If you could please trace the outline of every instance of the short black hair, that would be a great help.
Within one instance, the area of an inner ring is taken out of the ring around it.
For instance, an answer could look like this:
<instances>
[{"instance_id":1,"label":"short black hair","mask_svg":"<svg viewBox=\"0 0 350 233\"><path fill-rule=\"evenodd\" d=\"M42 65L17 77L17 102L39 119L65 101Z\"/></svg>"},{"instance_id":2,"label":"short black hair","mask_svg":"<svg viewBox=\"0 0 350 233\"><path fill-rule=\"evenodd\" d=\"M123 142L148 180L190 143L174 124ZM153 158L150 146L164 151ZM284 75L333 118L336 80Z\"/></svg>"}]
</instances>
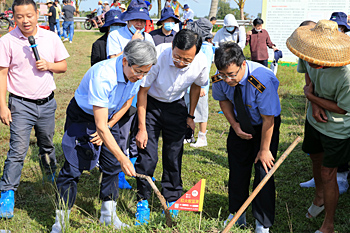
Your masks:
<instances>
[{"instance_id":1,"label":"short black hair","mask_svg":"<svg viewBox=\"0 0 350 233\"><path fill-rule=\"evenodd\" d=\"M28 5L33 5L35 12L37 11L37 7L36 3L32 0L14 0L14 1L12 5L12 10L14 15L15 11L15 6Z\"/></svg>"},{"instance_id":2,"label":"short black hair","mask_svg":"<svg viewBox=\"0 0 350 233\"><path fill-rule=\"evenodd\" d=\"M215 59L214 61L216 66L218 70L222 70L228 67L229 65L234 64L238 66L242 65L245 59L245 57L242 50L238 44L234 42L230 41L221 44L219 48L216 49L215 54Z\"/></svg>"},{"instance_id":3,"label":"short black hair","mask_svg":"<svg viewBox=\"0 0 350 233\"><path fill-rule=\"evenodd\" d=\"M197 55L201 48L202 44L202 37L196 33L191 30L187 29L183 29L176 33L176 34L173 40L173 44L172 46L173 50L176 46L179 49L184 50L188 50L192 48L194 46L196 46L196 55Z\"/></svg>"},{"instance_id":4,"label":"short black hair","mask_svg":"<svg viewBox=\"0 0 350 233\"><path fill-rule=\"evenodd\" d=\"M316 22L310 20L306 20L302 22L299 26L299 27L304 26L312 25L316 25Z\"/></svg>"},{"instance_id":5,"label":"short black hair","mask_svg":"<svg viewBox=\"0 0 350 233\"><path fill-rule=\"evenodd\" d=\"M214 16L210 18L210 21L213 21L218 19Z\"/></svg>"},{"instance_id":6,"label":"short black hair","mask_svg":"<svg viewBox=\"0 0 350 233\"><path fill-rule=\"evenodd\" d=\"M260 18L256 18L255 20L254 18L253 24L254 26L261 25L265 22Z\"/></svg>"}]
</instances>

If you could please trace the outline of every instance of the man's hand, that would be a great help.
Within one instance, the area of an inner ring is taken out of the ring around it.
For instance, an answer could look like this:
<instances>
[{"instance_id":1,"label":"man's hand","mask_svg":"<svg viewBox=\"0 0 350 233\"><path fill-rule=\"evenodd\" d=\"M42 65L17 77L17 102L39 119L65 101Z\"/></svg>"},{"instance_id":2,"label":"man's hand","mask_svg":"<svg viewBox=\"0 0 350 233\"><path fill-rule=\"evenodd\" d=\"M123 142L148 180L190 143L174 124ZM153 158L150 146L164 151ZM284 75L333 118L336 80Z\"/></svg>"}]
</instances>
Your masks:
<instances>
[{"instance_id":1,"label":"man's hand","mask_svg":"<svg viewBox=\"0 0 350 233\"><path fill-rule=\"evenodd\" d=\"M257 155L256 160L255 158L255 163L257 163L259 159L260 160L263 166L266 173L268 173L268 169L267 168L271 169L274 165L274 163L275 159L274 159L270 150L260 150Z\"/></svg>"},{"instance_id":2,"label":"man's hand","mask_svg":"<svg viewBox=\"0 0 350 233\"><path fill-rule=\"evenodd\" d=\"M89 135L95 138L93 138L89 141L92 142L94 145L101 146L103 143L102 139L100 138L97 132L98 131L94 132L96 133Z\"/></svg>"},{"instance_id":3,"label":"man's hand","mask_svg":"<svg viewBox=\"0 0 350 233\"><path fill-rule=\"evenodd\" d=\"M133 165L129 159L125 156L122 157L124 158L120 161L121 168L122 170L125 174L126 175L132 177L130 176L136 177L136 173Z\"/></svg>"},{"instance_id":4,"label":"man's hand","mask_svg":"<svg viewBox=\"0 0 350 233\"><path fill-rule=\"evenodd\" d=\"M139 148L141 149L145 149L147 145L148 137L147 131L145 130L139 130L135 138L136 139L136 143Z\"/></svg>"},{"instance_id":5,"label":"man's hand","mask_svg":"<svg viewBox=\"0 0 350 233\"><path fill-rule=\"evenodd\" d=\"M202 97L206 95L206 92L204 88L201 88L200 95L200 97Z\"/></svg>"},{"instance_id":6,"label":"man's hand","mask_svg":"<svg viewBox=\"0 0 350 233\"><path fill-rule=\"evenodd\" d=\"M143 40L144 38L142 34L141 32L140 34L140 30L137 30L133 36L132 35L132 40L139 39Z\"/></svg>"},{"instance_id":7,"label":"man's hand","mask_svg":"<svg viewBox=\"0 0 350 233\"><path fill-rule=\"evenodd\" d=\"M195 124L193 119L189 117L187 117L187 125L191 127L194 132L195 130Z\"/></svg>"},{"instance_id":8,"label":"man's hand","mask_svg":"<svg viewBox=\"0 0 350 233\"><path fill-rule=\"evenodd\" d=\"M4 108L0 108L0 114L1 122L6 125L9 126L12 121L11 113L10 109L6 106Z\"/></svg>"},{"instance_id":9,"label":"man's hand","mask_svg":"<svg viewBox=\"0 0 350 233\"><path fill-rule=\"evenodd\" d=\"M322 108L318 105L312 102L311 101L312 109L312 115L317 122L319 122L326 123L328 120L327 116L323 108Z\"/></svg>"},{"instance_id":10,"label":"man's hand","mask_svg":"<svg viewBox=\"0 0 350 233\"><path fill-rule=\"evenodd\" d=\"M50 70L50 63L43 59L38 60L40 61L36 61L36 66L39 71L46 71Z\"/></svg>"},{"instance_id":11,"label":"man's hand","mask_svg":"<svg viewBox=\"0 0 350 233\"><path fill-rule=\"evenodd\" d=\"M238 136L242 139L249 140L253 138L252 134L250 134L243 132L241 128L239 123L235 124L235 126L232 126L237 136Z\"/></svg>"},{"instance_id":12,"label":"man's hand","mask_svg":"<svg viewBox=\"0 0 350 233\"><path fill-rule=\"evenodd\" d=\"M312 95L313 95L313 90L314 92L313 85L311 82L309 85L305 85L303 89L304 89L304 95L307 96L305 97L309 99L309 96Z\"/></svg>"}]
</instances>

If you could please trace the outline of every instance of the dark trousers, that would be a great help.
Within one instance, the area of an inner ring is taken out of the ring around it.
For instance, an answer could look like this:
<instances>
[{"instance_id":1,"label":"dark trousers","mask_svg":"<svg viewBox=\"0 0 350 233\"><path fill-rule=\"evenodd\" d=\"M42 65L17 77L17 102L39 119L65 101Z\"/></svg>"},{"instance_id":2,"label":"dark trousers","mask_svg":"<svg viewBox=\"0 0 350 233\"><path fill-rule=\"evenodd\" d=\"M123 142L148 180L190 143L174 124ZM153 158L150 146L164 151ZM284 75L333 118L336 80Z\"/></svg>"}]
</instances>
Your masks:
<instances>
[{"instance_id":1,"label":"dark trousers","mask_svg":"<svg viewBox=\"0 0 350 233\"><path fill-rule=\"evenodd\" d=\"M268 67L268 60L267 59L265 60L253 60L253 61L261 64L265 66L266 67Z\"/></svg>"},{"instance_id":2,"label":"dark trousers","mask_svg":"<svg viewBox=\"0 0 350 233\"><path fill-rule=\"evenodd\" d=\"M51 31L55 32L55 24L57 23L53 22L49 22L49 26L50 30Z\"/></svg>"},{"instance_id":3,"label":"dark trousers","mask_svg":"<svg viewBox=\"0 0 350 233\"><path fill-rule=\"evenodd\" d=\"M109 151L107 147L103 143L101 150L99 161L99 167L101 172L103 172L102 180L100 190L100 198L102 201L117 200L119 194L118 191L118 175L121 170L120 164L113 154ZM82 169L79 169L71 165L66 161L65 161L64 165L61 170L59 174L56 182L60 197L64 204L69 206L68 207L70 210L74 204L76 198L77 190L77 183L79 182L79 178L83 171ZM67 114L66 119L65 130L69 128L70 124L77 122L94 122L94 117L84 112L77 104L73 97L67 109ZM119 138L119 128L118 123L113 126L111 132L118 144ZM59 206L59 208L63 208L63 206Z\"/></svg>"},{"instance_id":4,"label":"dark trousers","mask_svg":"<svg viewBox=\"0 0 350 233\"><path fill-rule=\"evenodd\" d=\"M161 184L162 186L162 193L166 200L170 202L175 201L181 196L182 192L181 169L183 150L183 142L187 125L187 110L184 99L177 100L171 103L163 103L149 96L148 95L147 101L146 122L146 126L148 137L147 147L144 149L139 149L139 155L135 164L136 172L142 174L153 176L158 160L158 139L162 131L163 146L162 150L163 172ZM151 194L151 188L146 180L137 179L138 198L140 199L147 200Z\"/></svg>"},{"instance_id":5,"label":"dark trousers","mask_svg":"<svg viewBox=\"0 0 350 233\"><path fill-rule=\"evenodd\" d=\"M230 213L236 213L249 196L249 188L252 169L252 165L254 165L255 173L253 188L255 189L262 179L265 177L266 173L260 161L254 164L255 159L260 149L262 124L254 127L256 134L251 140L245 140L238 137L231 126L227 142L228 159L230 171L229 176L229 209ZM275 208L275 186L273 177L272 176L253 201L252 205L253 215L264 227L270 227L274 224ZM279 129L281 121L280 116L275 117L274 125L274 129L271 141L270 148L272 154L276 159L279 141Z\"/></svg>"},{"instance_id":6,"label":"dark trousers","mask_svg":"<svg viewBox=\"0 0 350 233\"><path fill-rule=\"evenodd\" d=\"M130 157L134 157L137 156L137 147L135 137L136 136L134 132L136 126L134 121L136 113L135 113L130 116L129 114L130 110L126 112L126 114L118 121L120 132L120 140L118 145L119 145L124 154L128 155L128 153L127 149L129 149L129 153Z\"/></svg>"}]
</instances>

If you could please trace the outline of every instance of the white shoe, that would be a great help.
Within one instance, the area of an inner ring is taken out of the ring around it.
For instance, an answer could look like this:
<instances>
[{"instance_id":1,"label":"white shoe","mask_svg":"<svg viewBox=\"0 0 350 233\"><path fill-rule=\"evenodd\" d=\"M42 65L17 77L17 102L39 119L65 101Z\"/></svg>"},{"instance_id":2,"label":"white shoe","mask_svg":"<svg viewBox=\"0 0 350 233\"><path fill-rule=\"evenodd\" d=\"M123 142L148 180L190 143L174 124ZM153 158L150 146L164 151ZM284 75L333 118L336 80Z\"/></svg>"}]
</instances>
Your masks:
<instances>
[{"instance_id":1,"label":"white shoe","mask_svg":"<svg viewBox=\"0 0 350 233\"><path fill-rule=\"evenodd\" d=\"M68 41L68 38L64 38L63 41L64 42Z\"/></svg>"},{"instance_id":2,"label":"white shoe","mask_svg":"<svg viewBox=\"0 0 350 233\"><path fill-rule=\"evenodd\" d=\"M126 224L121 222L116 213L116 204L118 204L114 201L104 201L102 202L101 211L101 215L100 220L99 218L101 224L105 224L107 226L112 224L115 229L118 230L124 227L128 227L129 228L130 226Z\"/></svg>"},{"instance_id":3,"label":"white shoe","mask_svg":"<svg viewBox=\"0 0 350 233\"><path fill-rule=\"evenodd\" d=\"M265 228L258 220L255 221L256 223L255 233L269 233L269 228Z\"/></svg>"},{"instance_id":4,"label":"white shoe","mask_svg":"<svg viewBox=\"0 0 350 233\"><path fill-rule=\"evenodd\" d=\"M207 142L206 133L209 131L207 131L204 133L200 131L199 131L198 136L198 138L196 142L197 143L193 143L189 145L192 147L203 147L207 146Z\"/></svg>"},{"instance_id":5,"label":"white shoe","mask_svg":"<svg viewBox=\"0 0 350 233\"><path fill-rule=\"evenodd\" d=\"M246 212L244 212L238 219L235 224L237 226L246 226ZM233 219L234 215L230 213L228 217L224 222L224 226L225 226Z\"/></svg>"},{"instance_id":6,"label":"white shoe","mask_svg":"<svg viewBox=\"0 0 350 233\"><path fill-rule=\"evenodd\" d=\"M72 43L72 41L69 41L69 43Z\"/></svg>"},{"instance_id":7,"label":"white shoe","mask_svg":"<svg viewBox=\"0 0 350 233\"><path fill-rule=\"evenodd\" d=\"M66 211L64 210L56 210L56 216L54 226L53 224L51 233L62 233L62 229L65 229L69 224L69 217L71 210Z\"/></svg>"}]
</instances>

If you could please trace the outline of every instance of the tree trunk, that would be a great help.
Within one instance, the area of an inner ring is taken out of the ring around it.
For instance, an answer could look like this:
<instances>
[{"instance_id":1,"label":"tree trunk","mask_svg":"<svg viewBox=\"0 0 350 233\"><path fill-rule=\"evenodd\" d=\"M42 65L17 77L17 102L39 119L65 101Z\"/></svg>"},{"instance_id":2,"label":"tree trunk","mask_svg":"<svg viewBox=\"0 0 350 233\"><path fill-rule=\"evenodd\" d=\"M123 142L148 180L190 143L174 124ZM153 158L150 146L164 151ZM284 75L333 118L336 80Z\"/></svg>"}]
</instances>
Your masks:
<instances>
[{"instance_id":1,"label":"tree trunk","mask_svg":"<svg viewBox=\"0 0 350 233\"><path fill-rule=\"evenodd\" d=\"M217 13L218 4L219 0L211 0L211 5L209 15L209 19L214 16L216 17Z\"/></svg>"},{"instance_id":2,"label":"tree trunk","mask_svg":"<svg viewBox=\"0 0 350 233\"><path fill-rule=\"evenodd\" d=\"M158 16L157 16L160 20L161 17L161 13L162 7L161 3L162 5L161 0L157 0L158 4Z\"/></svg>"},{"instance_id":3,"label":"tree trunk","mask_svg":"<svg viewBox=\"0 0 350 233\"><path fill-rule=\"evenodd\" d=\"M244 6L240 7L240 10L241 20L244 20L244 7L242 7Z\"/></svg>"}]
</instances>

